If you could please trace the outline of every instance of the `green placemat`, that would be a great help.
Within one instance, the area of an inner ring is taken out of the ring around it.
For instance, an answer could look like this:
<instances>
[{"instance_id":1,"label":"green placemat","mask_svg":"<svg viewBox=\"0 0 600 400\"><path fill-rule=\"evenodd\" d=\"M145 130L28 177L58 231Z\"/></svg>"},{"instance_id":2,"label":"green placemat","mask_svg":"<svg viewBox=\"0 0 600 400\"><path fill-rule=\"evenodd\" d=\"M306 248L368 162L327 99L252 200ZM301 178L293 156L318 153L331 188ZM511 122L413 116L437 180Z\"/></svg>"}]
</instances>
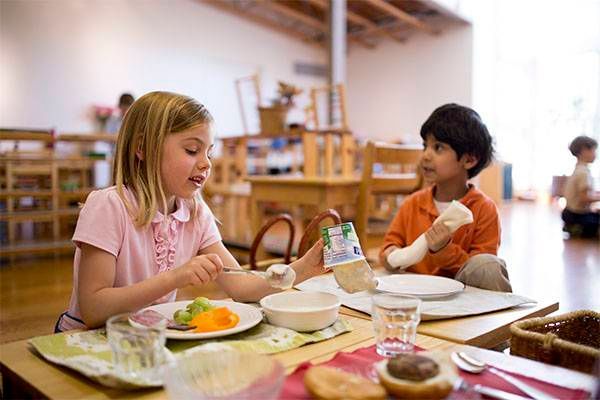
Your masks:
<instances>
[{"instance_id":1,"label":"green placemat","mask_svg":"<svg viewBox=\"0 0 600 400\"><path fill-rule=\"evenodd\" d=\"M111 350L104 329L92 330L72 333L68 332L34 338L28 341L42 357L49 361L72 369L105 386L128 389L133 388L162 386L162 380L150 381L145 381L118 375L113 366ZM274 326L263 322L251 329L241 333L220 338L194 341L183 341L169 340L166 347L177 357L200 349L221 348L234 348L241 351L252 351L265 354L272 354L293 349L308 343L312 343L322 341L353 330L351 324L347 321L340 318L333 325L318 331L307 333L301 333L285 328Z\"/></svg>"}]
</instances>

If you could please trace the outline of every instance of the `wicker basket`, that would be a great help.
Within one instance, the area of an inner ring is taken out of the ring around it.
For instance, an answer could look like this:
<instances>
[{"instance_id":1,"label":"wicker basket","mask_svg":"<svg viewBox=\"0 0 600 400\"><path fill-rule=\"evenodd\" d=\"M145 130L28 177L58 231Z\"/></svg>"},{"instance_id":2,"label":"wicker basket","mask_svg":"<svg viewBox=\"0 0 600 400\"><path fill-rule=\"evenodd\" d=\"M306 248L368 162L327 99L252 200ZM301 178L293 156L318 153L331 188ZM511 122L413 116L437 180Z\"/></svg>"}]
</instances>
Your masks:
<instances>
[{"instance_id":1,"label":"wicker basket","mask_svg":"<svg viewBox=\"0 0 600 400\"><path fill-rule=\"evenodd\" d=\"M553 317L534 318L516 322L511 325L511 354L592 374L595 363L600 357L600 313L587 310L582 310Z\"/></svg>"},{"instance_id":2,"label":"wicker basket","mask_svg":"<svg viewBox=\"0 0 600 400\"><path fill-rule=\"evenodd\" d=\"M286 120L287 119L288 107L284 106L276 106L272 107L259 107L259 113L261 129L261 135L278 136L283 135L287 131Z\"/></svg>"}]
</instances>

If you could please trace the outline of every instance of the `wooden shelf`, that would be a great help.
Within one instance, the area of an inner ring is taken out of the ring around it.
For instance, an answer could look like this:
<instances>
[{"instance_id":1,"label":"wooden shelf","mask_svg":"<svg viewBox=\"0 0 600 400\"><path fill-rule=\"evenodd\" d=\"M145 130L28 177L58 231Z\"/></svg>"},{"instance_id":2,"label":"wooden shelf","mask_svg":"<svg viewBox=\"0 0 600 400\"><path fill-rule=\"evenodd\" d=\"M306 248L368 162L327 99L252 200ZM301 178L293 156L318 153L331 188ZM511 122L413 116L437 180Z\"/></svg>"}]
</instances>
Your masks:
<instances>
[{"instance_id":1,"label":"wooden shelf","mask_svg":"<svg viewBox=\"0 0 600 400\"><path fill-rule=\"evenodd\" d=\"M88 134L70 133L64 133L57 136L56 141L79 142L94 142L98 141L111 142L116 142L118 135L114 134L104 133L92 133Z\"/></svg>"},{"instance_id":2,"label":"wooden shelf","mask_svg":"<svg viewBox=\"0 0 600 400\"><path fill-rule=\"evenodd\" d=\"M52 221L55 217L74 216L79 215L79 208L62 208L64 209L52 210L43 210L21 211L14 211L10 213L0 213L0 221L9 221L18 222L31 221L35 222L48 221Z\"/></svg>"},{"instance_id":3,"label":"wooden shelf","mask_svg":"<svg viewBox=\"0 0 600 400\"><path fill-rule=\"evenodd\" d=\"M52 197L53 193L52 190L21 190L17 189L15 190L4 190L0 191L0 199L4 198L5 199L11 197L17 198L22 197Z\"/></svg>"},{"instance_id":4,"label":"wooden shelf","mask_svg":"<svg viewBox=\"0 0 600 400\"><path fill-rule=\"evenodd\" d=\"M0 193L1 211L0 220L6 227L7 245L2 247L2 253L11 256L22 254L53 252L65 249L73 250L70 241L62 242L63 238L72 231L73 219L77 217L80 210L75 203L84 201L91 191L97 189L90 186L93 181L94 165L99 161L111 163L110 157L99 157L95 154L80 156L60 157L52 147L34 151L18 151L8 152L0 155L0 182L2 186ZM80 134L62 134L56 137L44 131L14 130L0 130L0 139L5 140L36 140L46 143L55 143L59 141L84 143L86 148L93 142L99 141L115 143L117 135L102 133ZM41 223L45 225L35 225L33 239L21 225L26 222ZM27 244L22 241L35 241L37 235L42 234L50 239L42 243ZM26 203L27 198L32 198L31 207L23 208ZM60 190L63 188L78 188L74 190Z\"/></svg>"},{"instance_id":5,"label":"wooden shelf","mask_svg":"<svg viewBox=\"0 0 600 400\"><path fill-rule=\"evenodd\" d=\"M56 252L72 252L76 248L71 240L65 240L63 241L55 241L23 243L6 246L0 246L0 253L6 257L18 255L25 255L45 253Z\"/></svg>"},{"instance_id":6,"label":"wooden shelf","mask_svg":"<svg viewBox=\"0 0 600 400\"><path fill-rule=\"evenodd\" d=\"M51 131L36 131L22 130L0 129L0 140L25 140L40 141L49 143L55 141Z\"/></svg>"}]
</instances>

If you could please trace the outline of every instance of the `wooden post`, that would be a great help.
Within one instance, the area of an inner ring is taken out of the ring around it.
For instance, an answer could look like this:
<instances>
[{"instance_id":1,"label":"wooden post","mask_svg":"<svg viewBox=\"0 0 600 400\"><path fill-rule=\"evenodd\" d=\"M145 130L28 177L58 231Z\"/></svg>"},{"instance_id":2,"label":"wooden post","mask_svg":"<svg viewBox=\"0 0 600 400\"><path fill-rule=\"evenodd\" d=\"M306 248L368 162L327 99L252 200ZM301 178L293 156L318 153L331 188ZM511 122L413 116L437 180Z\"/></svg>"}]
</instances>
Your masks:
<instances>
[{"instance_id":1,"label":"wooden post","mask_svg":"<svg viewBox=\"0 0 600 400\"><path fill-rule=\"evenodd\" d=\"M352 177L354 174L354 164L355 160L356 144L352 134L347 132L341 134L341 141L340 148L341 146L342 168L342 176L347 177Z\"/></svg>"},{"instance_id":2,"label":"wooden post","mask_svg":"<svg viewBox=\"0 0 600 400\"><path fill-rule=\"evenodd\" d=\"M333 154L334 156L334 137L333 133L325 133L325 145L324 158L325 156L324 163L324 175L328 177L333 177L335 173Z\"/></svg>"},{"instance_id":3,"label":"wooden post","mask_svg":"<svg viewBox=\"0 0 600 400\"><path fill-rule=\"evenodd\" d=\"M303 148L304 158L304 176L308 178L317 176L318 170L318 155L317 136L316 132L308 132L306 131L302 133Z\"/></svg>"}]
</instances>

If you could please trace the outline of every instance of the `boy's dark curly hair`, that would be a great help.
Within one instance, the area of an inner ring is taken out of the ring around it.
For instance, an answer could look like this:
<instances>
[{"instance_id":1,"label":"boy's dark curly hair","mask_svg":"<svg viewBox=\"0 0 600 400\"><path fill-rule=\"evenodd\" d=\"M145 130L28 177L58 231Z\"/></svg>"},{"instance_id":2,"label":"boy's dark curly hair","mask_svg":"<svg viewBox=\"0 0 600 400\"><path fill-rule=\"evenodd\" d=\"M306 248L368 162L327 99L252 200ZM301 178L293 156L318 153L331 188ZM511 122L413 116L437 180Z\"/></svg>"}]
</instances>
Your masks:
<instances>
[{"instance_id":1,"label":"boy's dark curly hair","mask_svg":"<svg viewBox=\"0 0 600 400\"><path fill-rule=\"evenodd\" d=\"M586 136L578 136L569 144L569 149L573 156L578 157L583 149L590 149L597 148L598 144L596 140L590 137Z\"/></svg>"},{"instance_id":2,"label":"boy's dark curly hair","mask_svg":"<svg viewBox=\"0 0 600 400\"><path fill-rule=\"evenodd\" d=\"M439 107L432 113L422 126L420 131L420 135L425 141L427 136L432 135L437 141L446 143L457 153L457 159L460 159L464 154L468 154L477 158L478 162L475 166L468 170L468 177L471 178L475 176L488 165L492 160L494 151L491 137L486 126L482 121L478 113L471 109L454 103L450 103Z\"/></svg>"}]
</instances>

